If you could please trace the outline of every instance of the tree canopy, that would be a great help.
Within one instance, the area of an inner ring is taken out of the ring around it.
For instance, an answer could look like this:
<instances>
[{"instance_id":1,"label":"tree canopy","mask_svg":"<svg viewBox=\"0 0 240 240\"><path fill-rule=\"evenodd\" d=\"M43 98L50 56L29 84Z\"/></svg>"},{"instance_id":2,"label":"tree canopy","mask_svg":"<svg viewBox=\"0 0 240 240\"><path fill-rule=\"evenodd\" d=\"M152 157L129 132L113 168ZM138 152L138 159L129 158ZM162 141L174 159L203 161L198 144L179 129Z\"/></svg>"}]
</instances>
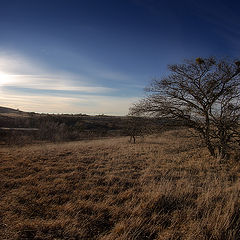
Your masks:
<instances>
[{"instance_id":1,"label":"tree canopy","mask_svg":"<svg viewBox=\"0 0 240 240\"><path fill-rule=\"evenodd\" d=\"M232 59L218 59L213 56L208 58L198 58L194 60L186 60L181 64L173 64L168 66L170 73L168 76L160 79L154 79L149 87L146 88L146 97L135 104L130 110L130 115L145 115L159 117L165 117L172 119L181 120L183 124L196 130L204 140L207 147L212 156L219 156L223 158L229 157L230 150L240 146L240 135L239 133L240 123L240 62Z\"/></svg>"}]
</instances>

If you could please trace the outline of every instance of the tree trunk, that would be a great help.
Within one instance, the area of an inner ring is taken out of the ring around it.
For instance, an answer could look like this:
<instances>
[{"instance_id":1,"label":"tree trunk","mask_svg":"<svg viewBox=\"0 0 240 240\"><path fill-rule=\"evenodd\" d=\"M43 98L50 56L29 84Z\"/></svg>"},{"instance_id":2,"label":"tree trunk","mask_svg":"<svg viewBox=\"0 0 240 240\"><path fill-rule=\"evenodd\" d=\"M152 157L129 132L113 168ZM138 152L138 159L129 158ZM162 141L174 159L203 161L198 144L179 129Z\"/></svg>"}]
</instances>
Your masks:
<instances>
[{"instance_id":1,"label":"tree trunk","mask_svg":"<svg viewBox=\"0 0 240 240\"><path fill-rule=\"evenodd\" d=\"M134 135L131 135L130 138L129 142L131 143L132 142L132 138L133 140L134 145L136 143L136 139Z\"/></svg>"},{"instance_id":2,"label":"tree trunk","mask_svg":"<svg viewBox=\"0 0 240 240\"><path fill-rule=\"evenodd\" d=\"M211 156L216 157L215 149L212 144L210 138L210 122L208 112L207 110L205 113L205 124L206 126L204 134L205 142L209 151L211 155Z\"/></svg>"},{"instance_id":3,"label":"tree trunk","mask_svg":"<svg viewBox=\"0 0 240 240\"><path fill-rule=\"evenodd\" d=\"M215 149L214 148L209 140L207 138L206 143L207 147L211 155L211 156L216 157Z\"/></svg>"}]
</instances>

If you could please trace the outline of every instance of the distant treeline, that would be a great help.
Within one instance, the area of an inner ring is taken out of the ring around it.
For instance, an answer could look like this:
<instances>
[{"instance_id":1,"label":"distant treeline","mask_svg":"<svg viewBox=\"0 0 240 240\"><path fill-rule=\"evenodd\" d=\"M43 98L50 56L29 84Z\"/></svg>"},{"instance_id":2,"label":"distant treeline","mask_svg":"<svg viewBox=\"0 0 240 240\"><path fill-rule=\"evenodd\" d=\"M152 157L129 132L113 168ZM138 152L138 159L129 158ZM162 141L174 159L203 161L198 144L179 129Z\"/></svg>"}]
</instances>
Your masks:
<instances>
[{"instance_id":1,"label":"distant treeline","mask_svg":"<svg viewBox=\"0 0 240 240\"><path fill-rule=\"evenodd\" d=\"M0 128L33 128L39 130L27 131L22 130L18 131L14 130L6 130L0 129L0 140L2 144L22 144L37 141L70 141L108 137L126 136L132 134L132 131L148 133L160 131L167 128L172 128L181 124L176 121L170 121L166 119L154 119L138 118L137 124L134 124L135 120L128 117L109 116L101 115L96 116L61 114L41 114L29 113L28 115L20 116L4 116L0 115Z\"/></svg>"}]
</instances>

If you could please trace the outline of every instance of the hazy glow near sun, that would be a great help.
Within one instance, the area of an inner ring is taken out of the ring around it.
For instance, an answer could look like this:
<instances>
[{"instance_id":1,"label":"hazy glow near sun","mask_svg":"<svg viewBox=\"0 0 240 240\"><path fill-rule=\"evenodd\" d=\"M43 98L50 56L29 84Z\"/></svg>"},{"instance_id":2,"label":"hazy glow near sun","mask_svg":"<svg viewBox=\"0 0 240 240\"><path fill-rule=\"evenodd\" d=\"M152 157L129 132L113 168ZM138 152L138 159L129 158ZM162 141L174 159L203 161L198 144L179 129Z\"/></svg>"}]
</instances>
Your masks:
<instances>
[{"instance_id":1,"label":"hazy glow near sun","mask_svg":"<svg viewBox=\"0 0 240 240\"><path fill-rule=\"evenodd\" d=\"M0 72L0 86L2 86L6 84L11 83L13 81L12 76L3 72Z\"/></svg>"},{"instance_id":2,"label":"hazy glow near sun","mask_svg":"<svg viewBox=\"0 0 240 240\"><path fill-rule=\"evenodd\" d=\"M0 105L16 108L26 111L52 113L75 113L98 114L121 115L125 115L131 103L137 101L136 97L122 97L114 94L119 90L110 87L106 87L104 83L99 82L98 77L105 79L115 79L118 81L129 78L124 75L107 70L103 70L97 68L92 75L81 73L72 73L67 71L57 70L52 70L43 64L16 54L3 55L0 48ZM92 71L92 67L86 64L86 68Z\"/></svg>"}]
</instances>

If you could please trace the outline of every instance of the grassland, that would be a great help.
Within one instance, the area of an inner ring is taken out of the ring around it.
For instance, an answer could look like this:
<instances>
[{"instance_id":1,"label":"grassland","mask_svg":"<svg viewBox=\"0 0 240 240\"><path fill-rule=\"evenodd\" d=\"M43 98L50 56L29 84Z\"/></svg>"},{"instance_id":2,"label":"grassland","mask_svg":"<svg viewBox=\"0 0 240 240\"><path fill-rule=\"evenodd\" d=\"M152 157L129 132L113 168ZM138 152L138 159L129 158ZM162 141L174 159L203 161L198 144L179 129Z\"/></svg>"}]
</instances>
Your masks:
<instances>
[{"instance_id":1,"label":"grassland","mask_svg":"<svg viewBox=\"0 0 240 240\"><path fill-rule=\"evenodd\" d=\"M189 137L186 131L167 131L158 137L148 137L142 142L135 144L129 144L126 137L103 140L84 141L59 144L46 144L21 147L0 148L0 239L12 240L19 239L33 239L37 240L54 239L71 239L132 240L156 239L160 240L181 239L185 240L200 239L223 240L240 239L240 187L239 183L240 165L236 162L221 163L210 157L206 149L195 139Z\"/></svg>"}]
</instances>

